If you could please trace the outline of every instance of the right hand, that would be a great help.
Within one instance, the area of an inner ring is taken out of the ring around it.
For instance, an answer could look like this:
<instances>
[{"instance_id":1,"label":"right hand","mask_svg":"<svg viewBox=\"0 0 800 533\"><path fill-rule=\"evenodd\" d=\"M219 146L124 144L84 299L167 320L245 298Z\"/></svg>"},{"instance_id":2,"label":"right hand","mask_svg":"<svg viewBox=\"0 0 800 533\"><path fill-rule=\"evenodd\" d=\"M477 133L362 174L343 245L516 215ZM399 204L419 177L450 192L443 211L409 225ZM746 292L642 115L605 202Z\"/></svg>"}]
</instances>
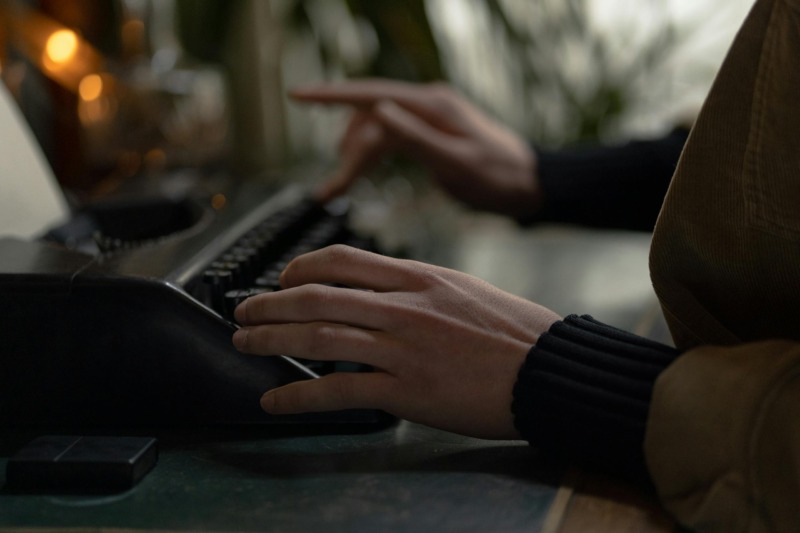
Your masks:
<instances>
[{"instance_id":1,"label":"right hand","mask_svg":"<svg viewBox=\"0 0 800 533\"><path fill-rule=\"evenodd\" d=\"M338 244L294 258L282 273L280 282L284 290L251 297L236 307L235 318L243 326L234 334L233 343L241 352L262 355L281 354L313 360L346 360L371 365L376 371L363 373L335 372L318 379L293 382L265 393L261 406L273 415L357 408L379 408L404 419L471 436L500 439L518 438L512 411L513 391L519 371L533 345L561 317L551 310L512 295L467 274L419 262L391 258Z\"/></svg>"},{"instance_id":2,"label":"right hand","mask_svg":"<svg viewBox=\"0 0 800 533\"><path fill-rule=\"evenodd\" d=\"M421 85L373 79L335 83L295 89L290 94L296 100L328 104L343 104L353 106L355 111L340 143L341 160L335 174L316 191L317 199L324 202L344 193L354 182L385 156L398 151L427 166L438 184L456 198L475 208L493 211L515 217L530 215L538 209L541 194L536 176L536 157L531 147L513 132L491 119L447 85L440 83Z\"/></svg>"}]
</instances>

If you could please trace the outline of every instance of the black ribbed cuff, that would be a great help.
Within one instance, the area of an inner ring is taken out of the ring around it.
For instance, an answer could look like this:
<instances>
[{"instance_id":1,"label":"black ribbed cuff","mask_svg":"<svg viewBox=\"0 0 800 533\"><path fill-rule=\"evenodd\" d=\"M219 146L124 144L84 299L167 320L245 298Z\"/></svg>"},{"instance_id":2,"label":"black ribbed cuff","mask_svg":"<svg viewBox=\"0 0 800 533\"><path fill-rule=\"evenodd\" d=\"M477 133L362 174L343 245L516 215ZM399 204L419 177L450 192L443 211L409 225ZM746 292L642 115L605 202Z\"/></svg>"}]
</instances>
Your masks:
<instances>
[{"instance_id":1,"label":"black ribbed cuff","mask_svg":"<svg viewBox=\"0 0 800 533\"><path fill-rule=\"evenodd\" d=\"M647 478L643 449L646 422L654 383L657 377L680 354L676 349L603 324L588 316L571 315L551 327L530 351L520 371L514 389L513 411L517 429L524 438L536 446L588 466L639 479Z\"/></svg>"}]
</instances>

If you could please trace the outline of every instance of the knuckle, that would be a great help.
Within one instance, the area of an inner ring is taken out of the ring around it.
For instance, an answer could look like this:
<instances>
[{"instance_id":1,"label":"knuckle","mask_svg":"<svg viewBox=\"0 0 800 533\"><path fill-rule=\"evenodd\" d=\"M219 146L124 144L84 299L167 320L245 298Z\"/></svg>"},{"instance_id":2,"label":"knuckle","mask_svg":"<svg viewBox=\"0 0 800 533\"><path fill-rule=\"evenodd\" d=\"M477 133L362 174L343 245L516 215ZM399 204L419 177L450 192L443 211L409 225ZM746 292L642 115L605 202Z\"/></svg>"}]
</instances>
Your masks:
<instances>
[{"instance_id":1,"label":"knuckle","mask_svg":"<svg viewBox=\"0 0 800 533\"><path fill-rule=\"evenodd\" d=\"M353 248L346 245L337 243L329 246L324 249L328 262L334 263L348 260L353 254Z\"/></svg>"},{"instance_id":2,"label":"knuckle","mask_svg":"<svg viewBox=\"0 0 800 533\"><path fill-rule=\"evenodd\" d=\"M299 288L297 302L301 310L306 309L312 309L324 306L327 299L327 287L317 284L308 284Z\"/></svg>"},{"instance_id":3,"label":"knuckle","mask_svg":"<svg viewBox=\"0 0 800 533\"><path fill-rule=\"evenodd\" d=\"M295 304L295 308L298 315L307 316L324 315L329 314L337 308L341 303L337 296L337 289L326 285L314 283L305 285L300 289ZM315 319L305 320L300 318L299 322L313 322Z\"/></svg>"},{"instance_id":4,"label":"knuckle","mask_svg":"<svg viewBox=\"0 0 800 533\"><path fill-rule=\"evenodd\" d=\"M376 120L371 120L371 121L364 123L357 133L356 140L361 147L368 149L378 145L381 143L385 135L384 128L380 122Z\"/></svg>"},{"instance_id":5,"label":"knuckle","mask_svg":"<svg viewBox=\"0 0 800 533\"><path fill-rule=\"evenodd\" d=\"M364 262L367 252L358 249L344 244L333 244L326 247L321 250L321 258L326 268L341 270L353 267L357 267Z\"/></svg>"},{"instance_id":6,"label":"knuckle","mask_svg":"<svg viewBox=\"0 0 800 533\"><path fill-rule=\"evenodd\" d=\"M336 343L339 337L339 332L337 328L328 324L313 324L305 338L306 348L309 355L322 354L330 350L332 345Z\"/></svg>"},{"instance_id":7,"label":"knuckle","mask_svg":"<svg viewBox=\"0 0 800 533\"><path fill-rule=\"evenodd\" d=\"M448 84L444 82L438 81L429 84L428 89L430 94L430 98L433 104L439 109L444 112L449 112L455 108L459 99L458 93Z\"/></svg>"}]
</instances>

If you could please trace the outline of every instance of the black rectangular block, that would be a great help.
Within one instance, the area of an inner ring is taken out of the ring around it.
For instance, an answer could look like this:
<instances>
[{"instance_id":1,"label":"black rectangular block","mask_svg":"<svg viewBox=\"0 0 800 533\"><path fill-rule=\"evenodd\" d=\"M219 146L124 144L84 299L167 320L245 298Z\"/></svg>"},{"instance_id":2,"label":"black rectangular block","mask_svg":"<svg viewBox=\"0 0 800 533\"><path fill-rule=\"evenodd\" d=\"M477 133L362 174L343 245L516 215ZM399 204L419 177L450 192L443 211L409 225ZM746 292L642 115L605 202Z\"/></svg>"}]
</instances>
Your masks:
<instances>
[{"instance_id":1,"label":"black rectangular block","mask_svg":"<svg viewBox=\"0 0 800 533\"><path fill-rule=\"evenodd\" d=\"M147 437L84 436L51 435L36 438L9 459L6 474L7 488L13 491L70 493L103 493L124 491L132 487L148 473L156 463L158 454L156 439Z\"/></svg>"}]
</instances>

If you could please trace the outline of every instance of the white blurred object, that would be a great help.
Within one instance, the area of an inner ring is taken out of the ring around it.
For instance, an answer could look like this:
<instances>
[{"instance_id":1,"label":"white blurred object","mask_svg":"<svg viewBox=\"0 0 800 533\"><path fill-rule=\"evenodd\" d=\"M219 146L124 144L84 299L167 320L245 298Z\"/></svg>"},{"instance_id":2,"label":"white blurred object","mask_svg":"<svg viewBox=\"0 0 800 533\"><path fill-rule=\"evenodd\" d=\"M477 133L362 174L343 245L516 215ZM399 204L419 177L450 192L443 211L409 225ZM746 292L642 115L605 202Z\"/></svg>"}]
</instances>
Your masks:
<instances>
[{"instance_id":1,"label":"white blurred object","mask_svg":"<svg viewBox=\"0 0 800 533\"><path fill-rule=\"evenodd\" d=\"M23 238L34 238L44 233L49 227L65 221L70 216L70 211L62 192L37 142L13 99L4 85L0 82L0 236L12 235Z\"/></svg>"}]
</instances>

